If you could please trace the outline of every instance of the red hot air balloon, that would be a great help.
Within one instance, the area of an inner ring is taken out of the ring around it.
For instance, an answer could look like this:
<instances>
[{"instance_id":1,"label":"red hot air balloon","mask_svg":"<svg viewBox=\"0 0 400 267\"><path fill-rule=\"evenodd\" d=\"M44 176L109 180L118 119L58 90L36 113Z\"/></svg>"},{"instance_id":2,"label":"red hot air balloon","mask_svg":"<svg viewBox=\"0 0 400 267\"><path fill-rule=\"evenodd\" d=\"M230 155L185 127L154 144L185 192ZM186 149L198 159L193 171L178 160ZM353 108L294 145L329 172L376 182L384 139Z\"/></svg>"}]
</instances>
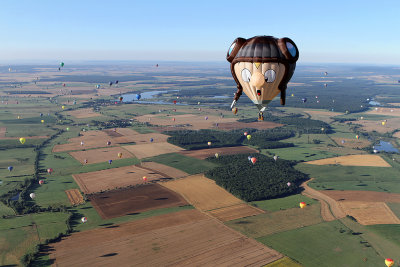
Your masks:
<instances>
[{"instance_id":1,"label":"red hot air balloon","mask_svg":"<svg viewBox=\"0 0 400 267\"><path fill-rule=\"evenodd\" d=\"M175 100L174 99L173 104L176 104L178 102Z\"/></svg>"},{"instance_id":2,"label":"red hot air balloon","mask_svg":"<svg viewBox=\"0 0 400 267\"><path fill-rule=\"evenodd\" d=\"M48 168L47 171L50 175L53 171L53 169L52 168Z\"/></svg>"},{"instance_id":3,"label":"red hot air balloon","mask_svg":"<svg viewBox=\"0 0 400 267\"><path fill-rule=\"evenodd\" d=\"M147 182L147 177L145 176L143 176L143 181L146 182Z\"/></svg>"},{"instance_id":4,"label":"red hot air balloon","mask_svg":"<svg viewBox=\"0 0 400 267\"><path fill-rule=\"evenodd\" d=\"M44 184L44 180L39 180L39 185L43 185Z\"/></svg>"},{"instance_id":5,"label":"red hot air balloon","mask_svg":"<svg viewBox=\"0 0 400 267\"><path fill-rule=\"evenodd\" d=\"M252 156L251 161L253 165L256 163L257 159L254 157L253 158Z\"/></svg>"}]
</instances>

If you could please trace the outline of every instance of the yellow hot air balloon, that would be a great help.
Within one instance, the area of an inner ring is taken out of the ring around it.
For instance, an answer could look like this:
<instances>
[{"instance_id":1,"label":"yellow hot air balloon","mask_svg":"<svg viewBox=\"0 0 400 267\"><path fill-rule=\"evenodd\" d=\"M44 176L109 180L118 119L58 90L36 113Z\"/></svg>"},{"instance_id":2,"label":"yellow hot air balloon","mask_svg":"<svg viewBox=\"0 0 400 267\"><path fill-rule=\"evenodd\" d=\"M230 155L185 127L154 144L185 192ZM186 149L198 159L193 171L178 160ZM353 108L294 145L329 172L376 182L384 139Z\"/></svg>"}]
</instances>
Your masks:
<instances>
[{"instance_id":1,"label":"yellow hot air balloon","mask_svg":"<svg viewBox=\"0 0 400 267\"><path fill-rule=\"evenodd\" d=\"M247 134L247 139L250 140L251 139L251 135Z\"/></svg>"},{"instance_id":2,"label":"yellow hot air balloon","mask_svg":"<svg viewBox=\"0 0 400 267\"><path fill-rule=\"evenodd\" d=\"M386 266L390 267L394 265L394 261L395 260L389 258L385 259L385 262Z\"/></svg>"},{"instance_id":3,"label":"yellow hot air balloon","mask_svg":"<svg viewBox=\"0 0 400 267\"><path fill-rule=\"evenodd\" d=\"M118 158L122 158L122 153L120 153L122 152L118 153Z\"/></svg>"},{"instance_id":4,"label":"yellow hot air balloon","mask_svg":"<svg viewBox=\"0 0 400 267\"><path fill-rule=\"evenodd\" d=\"M41 123L44 123L44 120L41 120Z\"/></svg>"},{"instance_id":5,"label":"yellow hot air balloon","mask_svg":"<svg viewBox=\"0 0 400 267\"><path fill-rule=\"evenodd\" d=\"M307 205L305 202L300 202L299 206L300 206L301 209L305 208Z\"/></svg>"},{"instance_id":6,"label":"yellow hot air balloon","mask_svg":"<svg viewBox=\"0 0 400 267\"><path fill-rule=\"evenodd\" d=\"M292 92L291 96L293 97L294 95Z\"/></svg>"},{"instance_id":7,"label":"yellow hot air balloon","mask_svg":"<svg viewBox=\"0 0 400 267\"><path fill-rule=\"evenodd\" d=\"M384 121L381 122L382 126L383 126L387 123Z\"/></svg>"},{"instance_id":8,"label":"yellow hot air balloon","mask_svg":"<svg viewBox=\"0 0 400 267\"><path fill-rule=\"evenodd\" d=\"M17 115L17 119L20 119L22 117L18 116Z\"/></svg>"},{"instance_id":9,"label":"yellow hot air balloon","mask_svg":"<svg viewBox=\"0 0 400 267\"><path fill-rule=\"evenodd\" d=\"M281 105L285 104L287 84L294 73L299 54L296 44L290 38L282 38L278 39L271 36L256 36L250 39L238 38L231 44L226 57L227 61L231 63L231 72L234 79L237 84L237 91L231 106L232 109L243 92L252 100L259 110L259 120L263 120L263 113L270 102L280 93L281 95Z\"/></svg>"},{"instance_id":10,"label":"yellow hot air balloon","mask_svg":"<svg viewBox=\"0 0 400 267\"><path fill-rule=\"evenodd\" d=\"M62 107L63 111L65 108L64 104Z\"/></svg>"},{"instance_id":11,"label":"yellow hot air balloon","mask_svg":"<svg viewBox=\"0 0 400 267\"><path fill-rule=\"evenodd\" d=\"M232 112L236 115L238 113L238 109L239 108L235 107L233 109L232 107Z\"/></svg>"},{"instance_id":12,"label":"yellow hot air balloon","mask_svg":"<svg viewBox=\"0 0 400 267\"><path fill-rule=\"evenodd\" d=\"M21 144L24 144L26 141L26 139L22 137L19 139L19 140Z\"/></svg>"},{"instance_id":13,"label":"yellow hot air balloon","mask_svg":"<svg viewBox=\"0 0 400 267\"><path fill-rule=\"evenodd\" d=\"M219 156L219 154L217 153L215 153L215 158L218 158Z\"/></svg>"}]
</instances>

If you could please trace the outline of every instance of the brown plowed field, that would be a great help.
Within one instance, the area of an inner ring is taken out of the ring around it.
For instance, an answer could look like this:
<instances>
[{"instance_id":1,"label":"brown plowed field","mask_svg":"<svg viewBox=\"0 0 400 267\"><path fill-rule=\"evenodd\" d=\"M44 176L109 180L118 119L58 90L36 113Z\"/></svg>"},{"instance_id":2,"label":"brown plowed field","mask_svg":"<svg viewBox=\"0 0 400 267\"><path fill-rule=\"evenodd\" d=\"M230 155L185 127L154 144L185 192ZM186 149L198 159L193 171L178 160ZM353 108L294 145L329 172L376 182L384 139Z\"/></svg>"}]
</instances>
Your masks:
<instances>
[{"instance_id":1,"label":"brown plowed field","mask_svg":"<svg viewBox=\"0 0 400 267\"><path fill-rule=\"evenodd\" d=\"M155 209L180 206L186 205L188 204L185 199L178 194L168 189L157 184L151 184L129 189L124 189L108 192L93 195L89 198L92 204L103 219L108 219Z\"/></svg>"},{"instance_id":2,"label":"brown plowed field","mask_svg":"<svg viewBox=\"0 0 400 267\"><path fill-rule=\"evenodd\" d=\"M332 137L333 140L339 145L344 147L357 148L363 148L368 146L372 143L371 142L365 139L352 139L344 138ZM342 144L342 140L346 141L344 142L346 143Z\"/></svg>"},{"instance_id":3,"label":"brown plowed field","mask_svg":"<svg viewBox=\"0 0 400 267\"><path fill-rule=\"evenodd\" d=\"M187 173L172 167L158 163L154 162L142 162L141 165L142 167L147 168L153 170L158 173L165 175L166 177L179 178L180 178L188 176L190 175Z\"/></svg>"},{"instance_id":4,"label":"brown plowed field","mask_svg":"<svg viewBox=\"0 0 400 267\"><path fill-rule=\"evenodd\" d=\"M176 152L183 150L183 149L177 146L170 144L166 142L159 142L161 143L156 143L146 144L136 145L124 146L124 148L135 155L135 157L139 158L139 159L156 156L158 155Z\"/></svg>"},{"instance_id":5,"label":"brown plowed field","mask_svg":"<svg viewBox=\"0 0 400 267\"><path fill-rule=\"evenodd\" d=\"M201 174L194 175L181 179L162 183L162 185L180 194L190 203L198 209L204 211L212 210L244 203L243 201L235 197L231 194L222 188L217 185L213 180L206 178Z\"/></svg>"},{"instance_id":6,"label":"brown plowed field","mask_svg":"<svg viewBox=\"0 0 400 267\"><path fill-rule=\"evenodd\" d=\"M73 177L79 186L82 192L86 194L126 187L131 185L144 184L143 176L147 176L147 182L161 179L165 177L162 175L135 165L131 165L133 166L129 166L118 168L114 168L105 170L86 173L74 174Z\"/></svg>"},{"instance_id":7,"label":"brown plowed field","mask_svg":"<svg viewBox=\"0 0 400 267\"><path fill-rule=\"evenodd\" d=\"M249 128L255 129L262 130L274 128L283 126L283 124L276 123L267 121L263 121L261 122L250 122L252 123L237 122L219 123L218 128L218 129L222 130L226 130L245 129L251 129Z\"/></svg>"},{"instance_id":8,"label":"brown plowed field","mask_svg":"<svg viewBox=\"0 0 400 267\"><path fill-rule=\"evenodd\" d=\"M337 201L354 201L377 202L400 203L400 194L392 193L381 192L367 191L352 191L326 190L318 191L324 194Z\"/></svg>"},{"instance_id":9,"label":"brown plowed field","mask_svg":"<svg viewBox=\"0 0 400 267\"><path fill-rule=\"evenodd\" d=\"M337 164L345 166L361 166L384 167L391 167L391 165L389 164L379 156L377 155L346 155L348 156L343 156L324 159L305 162L307 164L322 165Z\"/></svg>"},{"instance_id":10,"label":"brown plowed field","mask_svg":"<svg viewBox=\"0 0 400 267\"><path fill-rule=\"evenodd\" d=\"M69 189L71 190L66 190L65 193L66 193L69 200L73 206L83 204L85 202L82 195L78 189Z\"/></svg>"},{"instance_id":11,"label":"brown plowed field","mask_svg":"<svg viewBox=\"0 0 400 267\"><path fill-rule=\"evenodd\" d=\"M126 158L130 158L134 157L132 154L121 147L108 147L110 148L91 149L93 150L79 151L69 152L70 155L83 164L85 164L85 159L87 159L89 164L97 163L102 162L108 162L108 160L119 160L118 153L122 153L122 159Z\"/></svg>"},{"instance_id":12,"label":"brown plowed field","mask_svg":"<svg viewBox=\"0 0 400 267\"><path fill-rule=\"evenodd\" d=\"M264 213L264 211L243 203L244 204L238 204L233 206L221 208L219 209L208 211L209 214L224 222L245 217L257 215L263 213Z\"/></svg>"},{"instance_id":13,"label":"brown plowed field","mask_svg":"<svg viewBox=\"0 0 400 267\"><path fill-rule=\"evenodd\" d=\"M52 244L50 259L55 259L54 266L78 266L82 265L93 266L262 266L281 258L281 254L263 245L236 232L215 220L195 210L188 210L180 212L162 215L118 225L118 227L97 229L73 234L65 238L60 242Z\"/></svg>"},{"instance_id":14,"label":"brown plowed field","mask_svg":"<svg viewBox=\"0 0 400 267\"><path fill-rule=\"evenodd\" d=\"M118 137L114 139L115 142L120 143L134 142L137 144L148 144L155 143L166 142L169 136L163 134L157 133L149 133L147 134L140 134L129 136ZM150 141L151 138L153 138L153 142Z\"/></svg>"},{"instance_id":15,"label":"brown plowed field","mask_svg":"<svg viewBox=\"0 0 400 267\"><path fill-rule=\"evenodd\" d=\"M90 108L86 108L88 109L81 109L70 111L69 111L66 113L74 117L79 119L84 118L89 118L93 117L102 116L101 114L95 112Z\"/></svg>"},{"instance_id":16,"label":"brown plowed field","mask_svg":"<svg viewBox=\"0 0 400 267\"><path fill-rule=\"evenodd\" d=\"M254 153L258 153L258 150L245 146L237 146L235 147L231 147L213 148L197 150L184 151L178 152L181 154L192 157L200 159L204 159L210 157L214 157L216 152L220 155L218 156L226 155L241 154L250 153L248 154Z\"/></svg>"},{"instance_id":17,"label":"brown plowed field","mask_svg":"<svg viewBox=\"0 0 400 267\"><path fill-rule=\"evenodd\" d=\"M357 219L358 222L363 225L386 224L400 224L400 220L384 202L375 202L353 201L342 201L338 203L342 207L346 214L350 215Z\"/></svg>"}]
</instances>

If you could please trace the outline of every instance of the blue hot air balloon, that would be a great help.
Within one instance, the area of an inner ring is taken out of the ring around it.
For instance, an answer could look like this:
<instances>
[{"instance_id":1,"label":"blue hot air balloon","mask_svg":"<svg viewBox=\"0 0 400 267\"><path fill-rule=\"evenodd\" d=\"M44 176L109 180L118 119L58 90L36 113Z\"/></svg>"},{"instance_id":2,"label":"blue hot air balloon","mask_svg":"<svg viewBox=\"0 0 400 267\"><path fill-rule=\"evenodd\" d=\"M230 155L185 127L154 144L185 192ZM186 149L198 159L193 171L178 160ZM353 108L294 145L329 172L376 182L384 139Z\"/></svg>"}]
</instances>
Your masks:
<instances>
[{"instance_id":1,"label":"blue hot air balloon","mask_svg":"<svg viewBox=\"0 0 400 267\"><path fill-rule=\"evenodd\" d=\"M151 137L150 142L153 142L155 140L152 138Z\"/></svg>"},{"instance_id":2,"label":"blue hot air balloon","mask_svg":"<svg viewBox=\"0 0 400 267\"><path fill-rule=\"evenodd\" d=\"M141 94L136 94L136 99L139 100L141 99Z\"/></svg>"},{"instance_id":3,"label":"blue hot air balloon","mask_svg":"<svg viewBox=\"0 0 400 267\"><path fill-rule=\"evenodd\" d=\"M10 172L13 170L13 166L9 166L8 169Z\"/></svg>"},{"instance_id":4,"label":"blue hot air balloon","mask_svg":"<svg viewBox=\"0 0 400 267\"><path fill-rule=\"evenodd\" d=\"M111 164L112 162L112 160L109 160L108 163Z\"/></svg>"},{"instance_id":5,"label":"blue hot air balloon","mask_svg":"<svg viewBox=\"0 0 400 267\"><path fill-rule=\"evenodd\" d=\"M307 98L302 98L302 102L305 103L307 100Z\"/></svg>"}]
</instances>

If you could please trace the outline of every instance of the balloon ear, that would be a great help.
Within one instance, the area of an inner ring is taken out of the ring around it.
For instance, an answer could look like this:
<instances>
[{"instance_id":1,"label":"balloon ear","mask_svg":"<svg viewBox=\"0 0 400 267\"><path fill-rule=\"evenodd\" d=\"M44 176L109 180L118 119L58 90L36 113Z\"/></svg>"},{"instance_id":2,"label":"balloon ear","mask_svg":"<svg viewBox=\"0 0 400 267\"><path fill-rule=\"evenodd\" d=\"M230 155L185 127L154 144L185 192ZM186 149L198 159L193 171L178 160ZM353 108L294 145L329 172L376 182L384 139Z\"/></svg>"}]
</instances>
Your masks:
<instances>
[{"instance_id":1,"label":"balloon ear","mask_svg":"<svg viewBox=\"0 0 400 267\"><path fill-rule=\"evenodd\" d=\"M226 60L231 63L242 46L246 41L246 39L242 38L238 37L240 38L235 39L233 43L231 45L227 53Z\"/></svg>"},{"instance_id":2,"label":"balloon ear","mask_svg":"<svg viewBox=\"0 0 400 267\"><path fill-rule=\"evenodd\" d=\"M299 51L296 45L290 38L285 37L283 38L278 39L278 45L282 53L289 62L289 63L293 63L297 61L299 57Z\"/></svg>"}]
</instances>

